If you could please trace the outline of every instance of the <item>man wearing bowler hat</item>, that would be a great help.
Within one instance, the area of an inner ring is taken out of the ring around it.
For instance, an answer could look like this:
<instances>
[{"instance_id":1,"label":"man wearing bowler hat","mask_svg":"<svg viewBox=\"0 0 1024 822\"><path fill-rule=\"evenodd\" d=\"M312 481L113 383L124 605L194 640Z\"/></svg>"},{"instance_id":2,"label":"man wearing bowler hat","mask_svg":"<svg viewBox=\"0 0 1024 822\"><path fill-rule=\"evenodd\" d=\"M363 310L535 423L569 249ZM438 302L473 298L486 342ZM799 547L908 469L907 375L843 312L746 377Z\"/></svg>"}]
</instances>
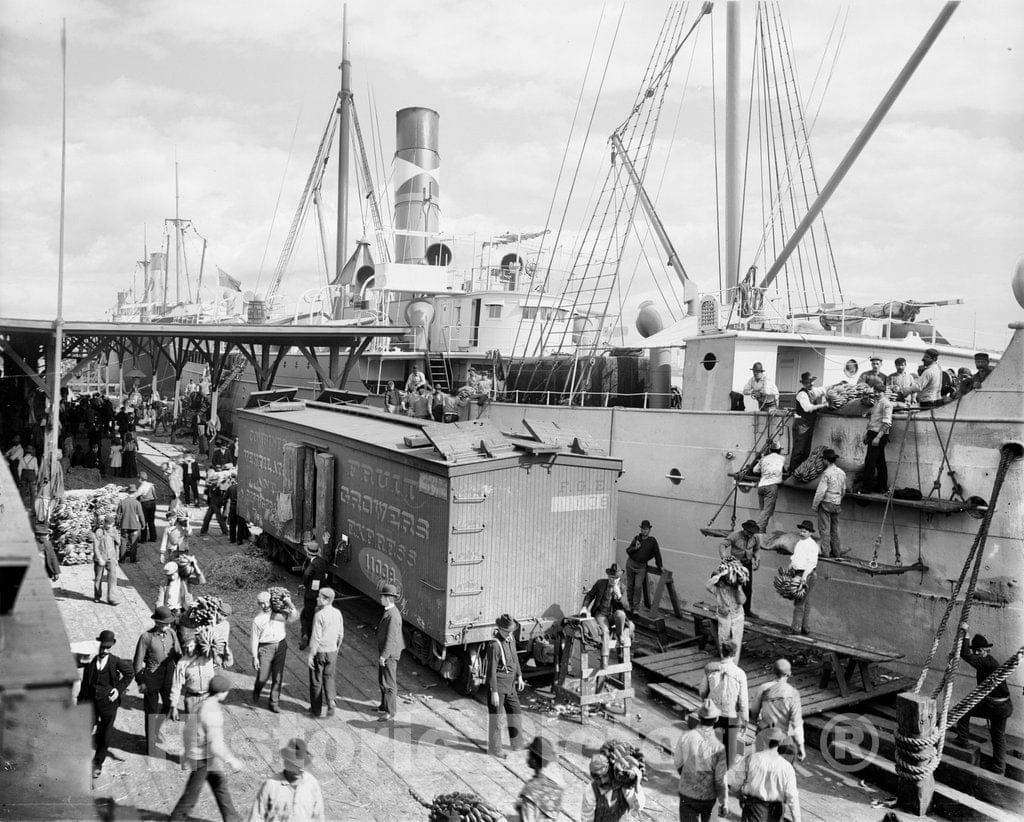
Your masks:
<instances>
[{"instance_id":1,"label":"man wearing bowler hat","mask_svg":"<svg viewBox=\"0 0 1024 822\"><path fill-rule=\"evenodd\" d=\"M651 534L651 522L645 518L640 525L640 531L633 539L627 549L626 578L626 591L630 612L635 612L641 603L645 601L644 592L649 562L653 559L659 572L664 568L658 542Z\"/></svg>"},{"instance_id":2,"label":"man wearing bowler hat","mask_svg":"<svg viewBox=\"0 0 1024 822\"><path fill-rule=\"evenodd\" d=\"M1005 773L1005 730L1007 722L1013 711L1008 684L1004 681L989 692L982 701L957 722L957 740L960 745L967 746L970 740L970 718L975 717L987 719L993 750L989 769L998 774ZM984 635L976 634L967 644L968 625L965 621L960 627L964 637L960 657L975 669L977 681L979 685L1000 667L1000 663L991 655L992 644Z\"/></svg>"},{"instance_id":3,"label":"man wearing bowler hat","mask_svg":"<svg viewBox=\"0 0 1024 822\"><path fill-rule=\"evenodd\" d=\"M628 621L623 600L621 581L622 572L614 562L606 571L605 578L597 580L585 597L580 616L592 616L605 632L609 632L612 618L615 624L615 635L623 638L627 636Z\"/></svg>"},{"instance_id":4,"label":"man wearing bowler hat","mask_svg":"<svg viewBox=\"0 0 1024 822\"><path fill-rule=\"evenodd\" d=\"M167 606L159 606L152 615L154 626L139 637L134 655L133 666L137 683L143 694L143 701L146 718L146 733L147 745L150 749L159 729L159 716L169 714L171 706L171 688L175 663L181 656L181 647L176 633L171 627L175 617Z\"/></svg>"},{"instance_id":5,"label":"man wearing bowler hat","mask_svg":"<svg viewBox=\"0 0 1024 822\"><path fill-rule=\"evenodd\" d=\"M131 668L129 663L112 654L110 650L117 641L113 631L103 629L97 638L99 645L98 653L85 667L77 700L78 704L91 703L94 710L94 739L93 778L99 777L108 751L109 734L115 723L122 696L131 681Z\"/></svg>"},{"instance_id":6,"label":"man wearing bowler hat","mask_svg":"<svg viewBox=\"0 0 1024 822\"><path fill-rule=\"evenodd\" d=\"M753 520L747 520L742 523L741 528L733 532L720 544L719 551L721 560L725 560L731 557L739 561L748 572L747 579L743 584L742 588L745 598L743 609L745 617L756 617L751 608L753 572L759 568L759 555L761 547L760 529L757 522Z\"/></svg>"},{"instance_id":7,"label":"man wearing bowler hat","mask_svg":"<svg viewBox=\"0 0 1024 822\"><path fill-rule=\"evenodd\" d=\"M795 394L793 411L794 417L792 430L793 440L788 469L791 474L805 461L810 454L814 431L820 412L828 406L825 390L813 387L816 377L809 372L803 372L800 379L801 387Z\"/></svg>"},{"instance_id":8,"label":"man wearing bowler hat","mask_svg":"<svg viewBox=\"0 0 1024 822\"><path fill-rule=\"evenodd\" d=\"M405 646L402 630L402 617L396 605L399 591L394 584L383 584L380 593L380 602L385 610L376 630L378 653L378 681L381 697L377 711L382 714L378 719L379 722L394 721L397 711L397 666L401 653Z\"/></svg>"},{"instance_id":9,"label":"man wearing bowler hat","mask_svg":"<svg viewBox=\"0 0 1024 822\"><path fill-rule=\"evenodd\" d=\"M314 776L306 770L312 757L309 753L307 743L302 738L292 738L281 750L283 768L280 773L265 780L259 790L248 818L249 822L322 822L325 818L321 787Z\"/></svg>"},{"instance_id":10,"label":"man wearing bowler hat","mask_svg":"<svg viewBox=\"0 0 1024 822\"><path fill-rule=\"evenodd\" d=\"M502 711L506 714L510 747L515 751L524 748L522 736L521 707L518 694L525 687L514 636L516 622L508 613L497 617L494 638L488 642L485 657L485 675L488 691L488 754L504 759L507 755L503 749L499 716Z\"/></svg>"},{"instance_id":11,"label":"man wearing bowler hat","mask_svg":"<svg viewBox=\"0 0 1024 822\"><path fill-rule=\"evenodd\" d=\"M791 626L791 633L809 634L810 599L816 576L815 572L819 556L819 545L813 538L814 524L805 519L797 527L800 538L795 544L790 562L790 572L801 577L803 584L803 595L794 601L794 611Z\"/></svg>"},{"instance_id":12,"label":"man wearing bowler hat","mask_svg":"<svg viewBox=\"0 0 1024 822\"><path fill-rule=\"evenodd\" d=\"M311 532L307 532L304 547L308 562L303 574L302 592L303 596L303 606L300 616L300 627L301 639L299 649L304 651L308 644L312 629L320 589L328 584L328 570L326 560L323 556L320 546Z\"/></svg>"},{"instance_id":13,"label":"man wearing bowler hat","mask_svg":"<svg viewBox=\"0 0 1024 822\"><path fill-rule=\"evenodd\" d=\"M812 511L817 512L822 552L827 550L832 558L843 557L848 551L842 551L840 537L840 516L842 508L842 500L847 488L847 478L845 472L835 464L839 457L833 449L827 448L821 453L826 466L820 478L812 503Z\"/></svg>"}]
</instances>

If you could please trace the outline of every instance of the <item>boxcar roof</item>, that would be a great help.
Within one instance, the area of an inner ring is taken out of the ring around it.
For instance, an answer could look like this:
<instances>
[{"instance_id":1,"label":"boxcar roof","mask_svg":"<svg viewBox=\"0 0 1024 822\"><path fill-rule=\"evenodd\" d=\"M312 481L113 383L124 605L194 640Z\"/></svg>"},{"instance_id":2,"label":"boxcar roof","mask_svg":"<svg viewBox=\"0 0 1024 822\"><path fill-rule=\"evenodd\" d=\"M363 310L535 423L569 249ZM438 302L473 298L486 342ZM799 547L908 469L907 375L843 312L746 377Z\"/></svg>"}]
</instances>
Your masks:
<instances>
[{"instance_id":1,"label":"boxcar roof","mask_svg":"<svg viewBox=\"0 0 1024 822\"><path fill-rule=\"evenodd\" d=\"M542 443L498 432L492 421L482 420L481 431L389 414L378 409L347 405L333 405L310 401L272 404L255 409L243 409L236 412L239 418L261 424L291 428L331 439L344 438L441 465L493 463L496 459L521 456L527 451L544 448ZM570 447L564 446L551 452L571 456L575 459L608 463L608 469L620 468L621 460L599 453L575 454ZM506 451L496 457L489 456L478 447L489 431ZM457 459L448 459L428 441L432 435L437 441L446 440L460 452ZM406 438L413 438L414 445L406 444ZM564 432L565 436L572 440L573 432Z\"/></svg>"}]
</instances>

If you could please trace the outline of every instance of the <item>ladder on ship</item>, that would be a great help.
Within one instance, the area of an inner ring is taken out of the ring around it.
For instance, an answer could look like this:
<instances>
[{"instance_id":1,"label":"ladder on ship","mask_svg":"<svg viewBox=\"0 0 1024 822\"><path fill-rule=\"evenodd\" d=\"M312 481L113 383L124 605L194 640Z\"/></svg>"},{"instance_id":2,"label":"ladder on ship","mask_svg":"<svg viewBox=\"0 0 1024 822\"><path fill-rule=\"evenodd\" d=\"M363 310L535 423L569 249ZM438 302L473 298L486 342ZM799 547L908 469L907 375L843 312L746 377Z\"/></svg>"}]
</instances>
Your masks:
<instances>
[{"instance_id":1,"label":"ladder on ship","mask_svg":"<svg viewBox=\"0 0 1024 822\"><path fill-rule=\"evenodd\" d=\"M451 370L451 364L446 355L442 352L429 352L427 356L429 373L429 380L431 385L435 388L439 388L448 393L451 393L453 380Z\"/></svg>"}]
</instances>

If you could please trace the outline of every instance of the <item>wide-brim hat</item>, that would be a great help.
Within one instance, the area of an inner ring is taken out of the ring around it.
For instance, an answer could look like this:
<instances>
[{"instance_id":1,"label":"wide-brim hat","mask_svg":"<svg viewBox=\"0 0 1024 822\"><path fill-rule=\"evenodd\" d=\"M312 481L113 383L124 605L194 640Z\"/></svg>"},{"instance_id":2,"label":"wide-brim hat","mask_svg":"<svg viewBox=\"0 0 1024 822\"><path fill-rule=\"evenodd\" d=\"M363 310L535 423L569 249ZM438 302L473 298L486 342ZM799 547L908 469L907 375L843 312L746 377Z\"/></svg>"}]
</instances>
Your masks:
<instances>
[{"instance_id":1,"label":"wide-brim hat","mask_svg":"<svg viewBox=\"0 0 1024 822\"><path fill-rule=\"evenodd\" d=\"M797 528L809 531L813 533L815 531L815 527L813 523L809 520L805 520L798 524Z\"/></svg>"},{"instance_id":2,"label":"wide-brim hat","mask_svg":"<svg viewBox=\"0 0 1024 822\"><path fill-rule=\"evenodd\" d=\"M814 375L809 372L803 372L800 377L800 382L803 383L813 382L817 379Z\"/></svg>"},{"instance_id":3,"label":"wide-brim hat","mask_svg":"<svg viewBox=\"0 0 1024 822\"><path fill-rule=\"evenodd\" d=\"M502 614L496 619L495 624L497 628L503 631L510 632L514 630L516 625L515 620L508 614Z\"/></svg>"},{"instance_id":4,"label":"wide-brim hat","mask_svg":"<svg viewBox=\"0 0 1024 822\"><path fill-rule=\"evenodd\" d=\"M721 711L712 699L706 699L701 705L697 712L698 718L703 720L718 719L721 715Z\"/></svg>"},{"instance_id":5,"label":"wide-brim hat","mask_svg":"<svg viewBox=\"0 0 1024 822\"><path fill-rule=\"evenodd\" d=\"M743 522L741 528L749 534L756 534L760 532L760 528L756 521L752 520L748 520Z\"/></svg>"},{"instance_id":6,"label":"wide-brim hat","mask_svg":"<svg viewBox=\"0 0 1024 822\"><path fill-rule=\"evenodd\" d=\"M975 634L970 643L970 647L973 649L984 648L990 648L994 646L990 643L984 635L979 634Z\"/></svg>"},{"instance_id":7,"label":"wide-brim hat","mask_svg":"<svg viewBox=\"0 0 1024 822\"><path fill-rule=\"evenodd\" d=\"M396 586L392 584L384 584L379 592L383 596L395 597L396 598L400 595Z\"/></svg>"},{"instance_id":8,"label":"wide-brim hat","mask_svg":"<svg viewBox=\"0 0 1024 822\"><path fill-rule=\"evenodd\" d=\"M100 644L101 647L110 647L116 644L116 638L114 632L110 630L102 630L95 640Z\"/></svg>"},{"instance_id":9,"label":"wide-brim hat","mask_svg":"<svg viewBox=\"0 0 1024 822\"><path fill-rule=\"evenodd\" d=\"M755 362L750 370L755 372L759 371L763 372L764 370L763 364L759 362Z\"/></svg>"},{"instance_id":10,"label":"wide-brim hat","mask_svg":"<svg viewBox=\"0 0 1024 822\"><path fill-rule=\"evenodd\" d=\"M174 618L173 614L167 606L158 606L152 615L153 622L164 624L173 622Z\"/></svg>"},{"instance_id":11,"label":"wide-brim hat","mask_svg":"<svg viewBox=\"0 0 1024 822\"><path fill-rule=\"evenodd\" d=\"M163 569L164 574L177 574L178 566L177 562L168 562L163 565L162 571Z\"/></svg>"},{"instance_id":12,"label":"wide-brim hat","mask_svg":"<svg viewBox=\"0 0 1024 822\"><path fill-rule=\"evenodd\" d=\"M533 739L528 748L528 751L537 757L543 766L555 761L557 754L554 744L547 738L539 735Z\"/></svg>"},{"instance_id":13,"label":"wide-brim hat","mask_svg":"<svg viewBox=\"0 0 1024 822\"><path fill-rule=\"evenodd\" d=\"M291 739L282 747L280 751L285 763L292 763L304 766L309 763L312 757L309 752L307 744L303 739L297 737Z\"/></svg>"},{"instance_id":14,"label":"wide-brim hat","mask_svg":"<svg viewBox=\"0 0 1024 822\"><path fill-rule=\"evenodd\" d=\"M838 454L831 448L827 448L822 451L822 458L826 460L834 460L838 458Z\"/></svg>"},{"instance_id":15,"label":"wide-brim hat","mask_svg":"<svg viewBox=\"0 0 1024 822\"><path fill-rule=\"evenodd\" d=\"M319 556L321 551L319 543L315 542L313 539L304 544L304 548L307 556L312 557Z\"/></svg>"},{"instance_id":16,"label":"wide-brim hat","mask_svg":"<svg viewBox=\"0 0 1024 822\"><path fill-rule=\"evenodd\" d=\"M618 567L617 563L613 563L612 565L605 569L605 574L610 577L619 578L622 576L622 571Z\"/></svg>"}]
</instances>

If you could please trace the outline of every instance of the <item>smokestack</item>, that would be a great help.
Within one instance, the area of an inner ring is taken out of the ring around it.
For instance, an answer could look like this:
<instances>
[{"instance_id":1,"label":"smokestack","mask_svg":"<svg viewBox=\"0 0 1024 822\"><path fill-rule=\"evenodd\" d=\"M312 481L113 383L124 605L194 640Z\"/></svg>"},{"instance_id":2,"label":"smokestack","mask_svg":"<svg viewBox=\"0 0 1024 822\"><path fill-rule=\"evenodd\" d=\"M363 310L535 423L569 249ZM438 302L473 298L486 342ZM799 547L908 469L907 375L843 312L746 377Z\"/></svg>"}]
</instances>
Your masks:
<instances>
[{"instance_id":1,"label":"smokestack","mask_svg":"<svg viewBox=\"0 0 1024 822\"><path fill-rule=\"evenodd\" d=\"M395 207L395 263L445 265L451 261L451 251L434 238L421 235L437 233L439 226L439 176L440 160L438 151L439 113L421 106L400 109L396 114L396 152L394 162ZM402 232L415 232L412 236Z\"/></svg>"}]
</instances>

